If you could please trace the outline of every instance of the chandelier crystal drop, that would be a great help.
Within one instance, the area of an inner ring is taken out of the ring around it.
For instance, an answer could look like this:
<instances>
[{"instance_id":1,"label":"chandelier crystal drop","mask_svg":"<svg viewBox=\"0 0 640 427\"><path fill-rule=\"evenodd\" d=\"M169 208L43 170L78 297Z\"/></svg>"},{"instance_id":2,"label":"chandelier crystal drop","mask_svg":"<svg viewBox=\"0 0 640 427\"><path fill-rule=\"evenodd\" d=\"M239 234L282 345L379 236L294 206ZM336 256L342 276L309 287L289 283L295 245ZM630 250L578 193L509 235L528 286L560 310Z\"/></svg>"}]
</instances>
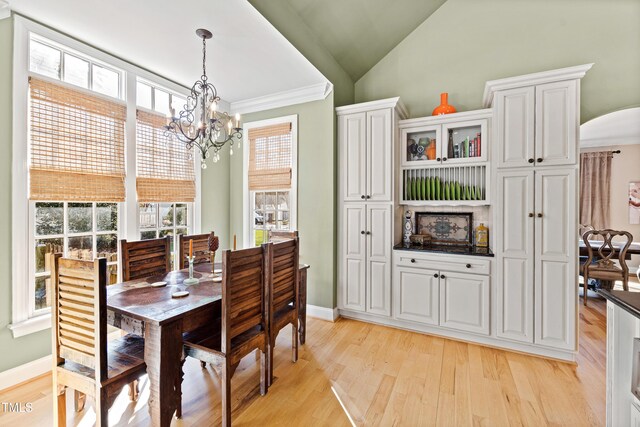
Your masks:
<instances>
[{"instance_id":1,"label":"chandelier crystal drop","mask_svg":"<svg viewBox=\"0 0 640 427\"><path fill-rule=\"evenodd\" d=\"M240 125L240 117L237 113L234 120L227 112L219 111L218 105L220 98L214 85L208 82L206 71L206 41L212 37L212 33L205 29L198 29L195 34L202 39L202 76L192 87L185 105L179 107L183 109L176 115L174 105L169 106L170 113L167 118L167 123L165 127L165 135L169 137L175 136L178 140L186 144L188 151L196 148L200 151L202 168L206 169L206 160L212 156L215 163L220 160L219 152L228 141L230 148L230 154L233 154L234 140L237 140L237 145L239 149L242 136L242 129Z\"/></svg>"}]
</instances>

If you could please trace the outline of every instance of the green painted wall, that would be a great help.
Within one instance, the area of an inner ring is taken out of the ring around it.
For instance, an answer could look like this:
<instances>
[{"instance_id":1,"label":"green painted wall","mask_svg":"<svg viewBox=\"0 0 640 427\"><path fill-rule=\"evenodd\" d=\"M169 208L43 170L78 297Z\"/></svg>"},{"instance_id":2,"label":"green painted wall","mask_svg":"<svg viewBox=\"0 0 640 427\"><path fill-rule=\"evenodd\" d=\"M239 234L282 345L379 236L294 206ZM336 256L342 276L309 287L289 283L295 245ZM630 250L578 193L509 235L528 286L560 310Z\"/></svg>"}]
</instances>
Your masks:
<instances>
[{"instance_id":1,"label":"green painted wall","mask_svg":"<svg viewBox=\"0 0 640 427\"><path fill-rule=\"evenodd\" d=\"M308 275L308 304L330 308L335 307L335 273L334 238L336 226L335 219L335 184L336 178L334 172L335 154L333 118L333 93L324 100L290 106L256 113L246 114L243 118L244 123L296 114L298 115L298 227L301 243L301 262L311 265ZM243 173L242 154L231 157L230 166L230 225L231 235L236 234L239 248L243 245Z\"/></svg>"},{"instance_id":2,"label":"green painted wall","mask_svg":"<svg viewBox=\"0 0 640 427\"><path fill-rule=\"evenodd\" d=\"M219 236L220 242L220 248L226 249L232 246L229 233L230 226L229 221L230 208L229 203L230 192L229 179L230 168L229 153L229 148L225 147L220 151L221 160L215 164L210 158L207 162L207 168L202 170L201 179L201 230L203 233L213 231ZM235 157L241 157L241 154L234 154Z\"/></svg>"},{"instance_id":3,"label":"green painted wall","mask_svg":"<svg viewBox=\"0 0 640 427\"><path fill-rule=\"evenodd\" d=\"M51 353L50 329L16 339L12 338L12 332L6 327L11 323L12 287L12 274L11 270L12 262L25 262L12 257L11 222L12 209L11 199L12 195L11 191L12 173L11 169L12 157L12 88L13 46L13 18L8 18L0 21L0 148L4 155L0 157L0 235L5 236L0 241L0 251L3 255L0 259L0 348L2 352L0 359L0 372L45 356Z\"/></svg>"},{"instance_id":4,"label":"green painted wall","mask_svg":"<svg viewBox=\"0 0 640 427\"><path fill-rule=\"evenodd\" d=\"M581 121L585 122L593 118L615 110L640 105L640 1L636 0L536 0L449 0L361 78L355 84L355 102L366 101L400 95L413 117L429 115L434 107L439 105L439 92L449 92L449 101L461 111L480 108L485 81L506 77L588 63L596 63L582 81Z\"/></svg>"}]
</instances>

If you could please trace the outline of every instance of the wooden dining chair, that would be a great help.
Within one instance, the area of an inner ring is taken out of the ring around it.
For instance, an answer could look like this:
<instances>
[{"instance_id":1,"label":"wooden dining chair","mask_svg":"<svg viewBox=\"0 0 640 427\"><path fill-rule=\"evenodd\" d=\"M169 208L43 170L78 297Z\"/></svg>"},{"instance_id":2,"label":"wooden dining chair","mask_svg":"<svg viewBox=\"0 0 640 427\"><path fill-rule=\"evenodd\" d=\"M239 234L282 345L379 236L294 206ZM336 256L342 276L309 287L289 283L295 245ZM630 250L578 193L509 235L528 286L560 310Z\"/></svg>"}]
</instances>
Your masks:
<instances>
[{"instance_id":1,"label":"wooden dining chair","mask_svg":"<svg viewBox=\"0 0 640 427\"><path fill-rule=\"evenodd\" d=\"M167 236L163 238L130 242L126 240L120 240L123 281L128 281L156 275L163 275L171 271L171 236Z\"/></svg>"},{"instance_id":2,"label":"wooden dining chair","mask_svg":"<svg viewBox=\"0 0 640 427\"><path fill-rule=\"evenodd\" d=\"M212 364L221 377L222 411L222 426L231 426L231 379L242 358L257 349L261 350L260 373L260 395L266 394L268 389L268 369L267 365L268 339L268 323L267 308L269 275L271 271L269 264L272 244L266 243L259 247L234 251L226 250L222 252L222 292L220 324L213 324L209 330L202 329L183 335L184 350L185 355Z\"/></svg>"},{"instance_id":3,"label":"wooden dining chair","mask_svg":"<svg viewBox=\"0 0 640 427\"><path fill-rule=\"evenodd\" d=\"M180 269L188 268L189 240L193 241L193 256L195 257L194 264L198 264L210 262L210 255L208 241L210 233L204 233L206 234L182 235L179 236L179 257L180 261L179 266Z\"/></svg>"},{"instance_id":4,"label":"wooden dining chair","mask_svg":"<svg viewBox=\"0 0 640 427\"><path fill-rule=\"evenodd\" d=\"M288 325L292 324L292 361L296 362L298 358L298 332L299 310L299 240L297 236L292 239L273 244L273 248L271 252L272 260L269 264L272 271L268 294L269 300L269 351L268 355L269 385L273 382L273 357L275 344L279 331Z\"/></svg>"},{"instance_id":5,"label":"wooden dining chair","mask_svg":"<svg viewBox=\"0 0 640 427\"><path fill-rule=\"evenodd\" d=\"M624 290L628 291L629 270L625 260L627 251L632 241L633 237L628 231L619 231L608 229L602 230L590 230L585 232L582 237L588 252L588 257L586 262L583 267L584 287L584 305L587 306L587 291L590 278L598 279L609 282L622 281ZM597 238L602 238L602 244L596 249L590 244L589 240L594 240ZM618 236L623 236L627 240L616 245L612 242L613 238ZM617 259L619 266L614 263Z\"/></svg>"},{"instance_id":6,"label":"wooden dining chair","mask_svg":"<svg viewBox=\"0 0 640 427\"><path fill-rule=\"evenodd\" d=\"M107 262L105 257L90 261L62 258L60 254L51 254L53 292L52 311L52 335L54 411L54 423L59 426L66 426L66 389L69 388L78 393L92 397L95 403L96 426L108 426L108 410L124 386L129 385L131 389L129 395L134 400L137 396L135 381L147 372L144 360L144 339L134 335L129 335L107 342L107 311L106 306Z\"/></svg>"},{"instance_id":7,"label":"wooden dining chair","mask_svg":"<svg viewBox=\"0 0 640 427\"><path fill-rule=\"evenodd\" d=\"M268 230L268 241L274 243L280 242L282 241L294 239L298 237L298 231L271 230Z\"/></svg>"}]
</instances>

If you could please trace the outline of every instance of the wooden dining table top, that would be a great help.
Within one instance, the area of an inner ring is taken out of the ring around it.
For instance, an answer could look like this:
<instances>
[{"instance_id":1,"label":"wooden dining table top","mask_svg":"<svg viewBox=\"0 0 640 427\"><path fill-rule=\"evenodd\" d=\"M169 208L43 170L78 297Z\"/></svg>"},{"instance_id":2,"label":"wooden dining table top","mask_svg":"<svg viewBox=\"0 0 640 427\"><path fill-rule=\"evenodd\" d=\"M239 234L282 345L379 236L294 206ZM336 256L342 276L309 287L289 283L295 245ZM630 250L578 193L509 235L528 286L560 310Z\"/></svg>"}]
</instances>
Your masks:
<instances>
[{"instance_id":1,"label":"wooden dining table top","mask_svg":"<svg viewBox=\"0 0 640 427\"><path fill-rule=\"evenodd\" d=\"M640 254L640 242L632 242L627 251L627 254L631 255L635 255ZM589 240L589 244L592 248L597 250L603 243L603 241L595 240ZM579 247L582 251L587 249L586 245L582 239L579 239ZM624 244L619 242L612 242L612 243L616 250L620 249ZM605 248L604 250L605 252L609 249Z\"/></svg>"}]
</instances>

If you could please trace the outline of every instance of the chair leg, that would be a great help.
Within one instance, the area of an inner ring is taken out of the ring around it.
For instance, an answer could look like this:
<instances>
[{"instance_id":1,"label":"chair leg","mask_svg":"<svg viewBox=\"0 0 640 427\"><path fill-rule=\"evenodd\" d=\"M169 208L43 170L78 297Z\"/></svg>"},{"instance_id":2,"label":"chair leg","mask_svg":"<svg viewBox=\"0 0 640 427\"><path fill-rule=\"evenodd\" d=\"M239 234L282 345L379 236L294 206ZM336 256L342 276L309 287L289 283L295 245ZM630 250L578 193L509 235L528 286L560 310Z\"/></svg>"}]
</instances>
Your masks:
<instances>
[{"instance_id":1,"label":"chair leg","mask_svg":"<svg viewBox=\"0 0 640 427\"><path fill-rule=\"evenodd\" d=\"M109 402L108 395L106 387L99 387L96 391L95 406L96 418L96 422L95 427L108 427L108 418Z\"/></svg>"},{"instance_id":2,"label":"chair leg","mask_svg":"<svg viewBox=\"0 0 640 427\"><path fill-rule=\"evenodd\" d=\"M269 385L269 379L268 356L268 345L266 345L262 350L258 350L260 355L260 392L263 396L267 393Z\"/></svg>"},{"instance_id":3,"label":"chair leg","mask_svg":"<svg viewBox=\"0 0 640 427\"><path fill-rule=\"evenodd\" d=\"M628 281L628 277L624 279L623 280L623 289L624 291L628 291L629 290Z\"/></svg>"},{"instance_id":4,"label":"chair leg","mask_svg":"<svg viewBox=\"0 0 640 427\"><path fill-rule=\"evenodd\" d=\"M207 366L206 362L202 361L200 362L201 366L202 369L206 369L206 364Z\"/></svg>"},{"instance_id":5,"label":"chair leg","mask_svg":"<svg viewBox=\"0 0 640 427\"><path fill-rule=\"evenodd\" d=\"M74 390L74 408L76 412L80 412L84 409L86 401L86 396L85 394L78 391L79 390Z\"/></svg>"},{"instance_id":6,"label":"chair leg","mask_svg":"<svg viewBox=\"0 0 640 427\"><path fill-rule=\"evenodd\" d=\"M179 370L179 375L177 379L177 382L175 386L177 402L176 414L176 418L182 418L182 384L184 376L184 371L183 367L186 360L186 356L181 359Z\"/></svg>"},{"instance_id":7,"label":"chair leg","mask_svg":"<svg viewBox=\"0 0 640 427\"><path fill-rule=\"evenodd\" d=\"M297 362L298 358L298 339L297 322L293 322L292 325L292 362Z\"/></svg>"},{"instance_id":8,"label":"chair leg","mask_svg":"<svg viewBox=\"0 0 640 427\"><path fill-rule=\"evenodd\" d=\"M139 382L138 380L134 380L134 381L128 384L129 390L129 395L130 401L134 402L137 401L139 394Z\"/></svg>"},{"instance_id":9,"label":"chair leg","mask_svg":"<svg viewBox=\"0 0 640 427\"><path fill-rule=\"evenodd\" d=\"M66 386L58 385L54 374L54 381L53 388L55 397L53 407L53 413L54 425L60 427L66 427Z\"/></svg>"},{"instance_id":10,"label":"chair leg","mask_svg":"<svg viewBox=\"0 0 640 427\"><path fill-rule=\"evenodd\" d=\"M225 359L222 365L221 391L222 409L222 427L231 427L231 367L229 359L225 358Z\"/></svg>"},{"instance_id":11,"label":"chair leg","mask_svg":"<svg viewBox=\"0 0 640 427\"><path fill-rule=\"evenodd\" d=\"M588 274L585 273L583 276L584 280L583 291L583 303L586 308L587 305L587 301L588 287L588 283L589 277L588 279Z\"/></svg>"},{"instance_id":12,"label":"chair leg","mask_svg":"<svg viewBox=\"0 0 640 427\"><path fill-rule=\"evenodd\" d=\"M274 358L275 336L269 340L267 348L267 360L268 382L268 387L271 387L273 383L274 373Z\"/></svg>"}]
</instances>

